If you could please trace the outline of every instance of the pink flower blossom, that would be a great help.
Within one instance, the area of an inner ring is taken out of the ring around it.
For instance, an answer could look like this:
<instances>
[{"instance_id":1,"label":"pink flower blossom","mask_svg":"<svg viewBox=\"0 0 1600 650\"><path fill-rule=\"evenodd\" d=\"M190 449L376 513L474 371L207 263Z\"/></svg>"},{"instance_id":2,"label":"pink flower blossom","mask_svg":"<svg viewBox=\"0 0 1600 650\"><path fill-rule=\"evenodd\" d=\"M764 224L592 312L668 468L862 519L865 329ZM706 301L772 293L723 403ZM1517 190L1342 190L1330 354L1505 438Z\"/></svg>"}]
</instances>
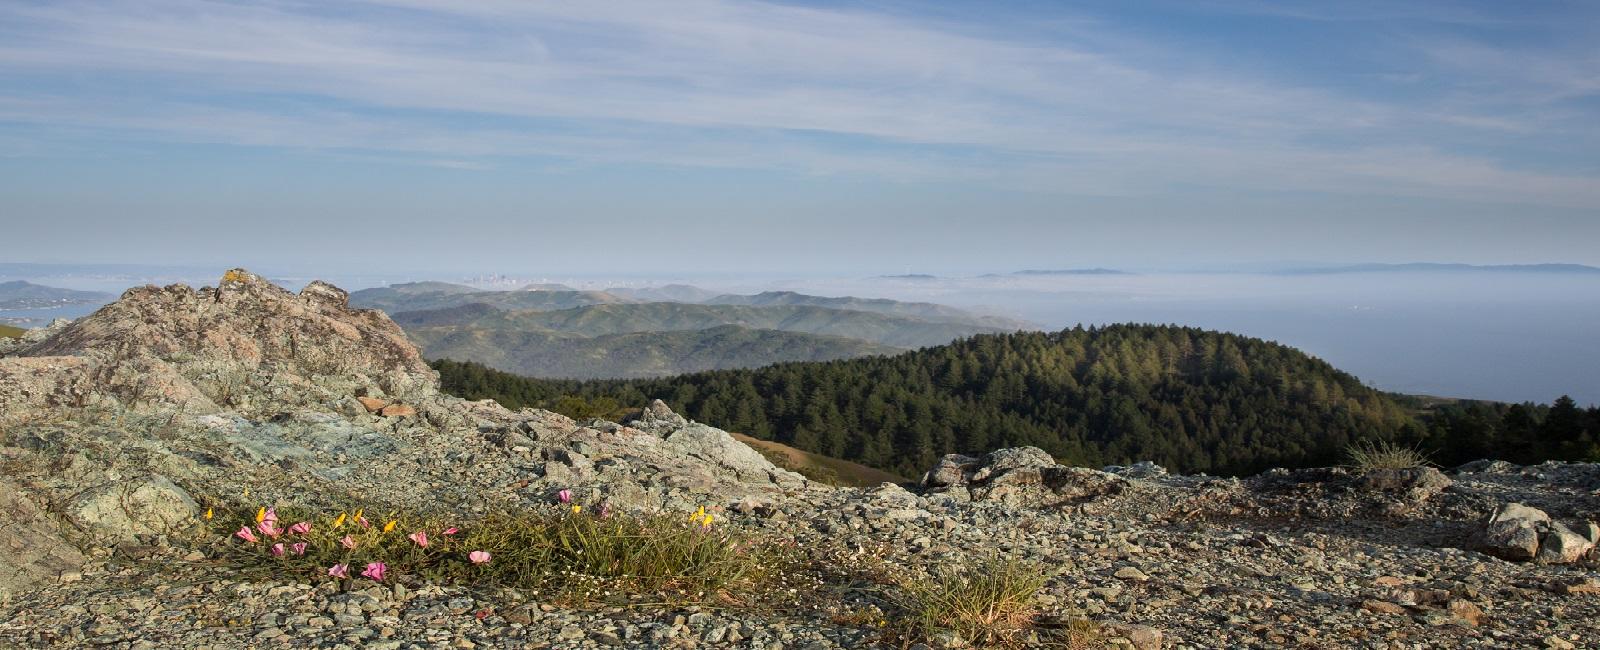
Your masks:
<instances>
[{"instance_id":1,"label":"pink flower blossom","mask_svg":"<svg viewBox=\"0 0 1600 650\"><path fill-rule=\"evenodd\" d=\"M454 527L450 527L441 532L442 534L448 536L454 535L460 532L458 528Z\"/></svg>"},{"instance_id":2,"label":"pink flower blossom","mask_svg":"<svg viewBox=\"0 0 1600 650\"><path fill-rule=\"evenodd\" d=\"M566 488L557 492L557 498L560 503L565 504L570 503L572 499L572 492Z\"/></svg>"},{"instance_id":3,"label":"pink flower blossom","mask_svg":"<svg viewBox=\"0 0 1600 650\"><path fill-rule=\"evenodd\" d=\"M333 577L342 578L348 578L348 572L349 568L348 564L339 563L334 565L328 569L328 575Z\"/></svg>"},{"instance_id":4,"label":"pink flower blossom","mask_svg":"<svg viewBox=\"0 0 1600 650\"><path fill-rule=\"evenodd\" d=\"M368 563L361 575L381 582L385 576L387 568L386 564L379 562Z\"/></svg>"},{"instance_id":5,"label":"pink flower blossom","mask_svg":"<svg viewBox=\"0 0 1600 650\"><path fill-rule=\"evenodd\" d=\"M611 507L608 501L600 505L598 512L598 517L605 520L611 513Z\"/></svg>"},{"instance_id":6,"label":"pink flower blossom","mask_svg":"<svg viewBox=\"0 0 1600 650\"><path fill-rule=\"evenodd\" d=\"M477 564L485 564L491 561L491 555L488 551L477 550L469 553L469 558L472 563Z\"/></svg>"},{"instance_id":7,"label":"pink flower blossom","mask_svg":"<svg viewBox=\"0 0 1600 650\"><path fill-rule=\"evenodd\" d=\"M262 521L275 524L278 520L278 517L274 507L267 507L263 515Z\"/></svg>"},{"instance_id":8,"label":"pink flower blossom","mask_svg":"<svg viewBox=\"0 0 1600 650\"><path fill-rule=\"evenodd\" d=\"M292 545L291 547L294 553L298 556L304 554L308 546L308 544L304 542L300 542Z\"/></svg>"},{"instance_id":9,"label":"pink flower blossom","mask_svg":"<svg viewBox=\"0 0 1600 650\"><path fill-rule=\"evenodd\" d=\"M364 528L370 528L372 523L363 516L356 517L356 522Z\"/></svg>"},{"instance_id":10,"label":"pink flower blossom","mask_svg":"<svg viewBox=\"0 0 1600 650\"><path fill-rule=\"evenodd\" d=\"M310 522L303 521L292 525L288 530L289 534L301 535L308 534L311 530L311 526Z\"/></svg>"},{"instance_id":11,"label":"pink flower blossom","mask_svg":"<svg viewBox=\"0 0 1600 650\"><path fill-rule=\"evenodd\" d=\"M234 533L234 534L243 540L249 542L256 542L258 539L248 526L244 526Z\"/></svg>"},{"instance_id":12,"label":"pink flower blossom","mask_svg":"<svg viewBox=\"0 0 1600 650\"><path fill-rule=\"evenodd\" d=\"M284 544L280 543L275 543L271 548L271 554L276 557L280 557L284 555L285 549Z\"/></svg>"},{"instance_id":13,"label":"pink flower blossom","mask_svg":"<svg viewBox=\"0 0 1600 650\"><path fill-rule=\"evenodd\" d=\"M407 536L420 547L426 548L429 544L427 536L425 531L418 531Z\"/></svg>"},{"instance_id":14,"label":"pink flower blossom","mask_svg":"<svg viewBox=\"0 0 1600 650\"><path fill-rule=\"evenodd\" d=\"M347 535L340 539L340 544L348 549L354 549L357 544L351 535Z\"/></svg>"},{"instance_id":15,"label":"pink flower blossom","mask_svg":"<svg viewBox=\"0 0 1600 650\"><path fill-rule=\"evenodd\" d=\"M271 520L264 520L256 525L257 531L267 536L275 538L279 536L283 533L282 529L277 527L275 522Z\"/></svg>"}]
</instances>

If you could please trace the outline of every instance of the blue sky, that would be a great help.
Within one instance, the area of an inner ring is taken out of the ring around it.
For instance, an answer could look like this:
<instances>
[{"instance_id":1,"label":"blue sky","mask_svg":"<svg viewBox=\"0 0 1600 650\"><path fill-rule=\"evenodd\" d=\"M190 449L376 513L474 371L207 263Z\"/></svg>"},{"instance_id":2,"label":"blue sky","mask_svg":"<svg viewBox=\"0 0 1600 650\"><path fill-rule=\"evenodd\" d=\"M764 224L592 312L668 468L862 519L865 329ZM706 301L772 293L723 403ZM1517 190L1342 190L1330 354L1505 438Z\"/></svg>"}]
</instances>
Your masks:
<instances>
[{"instance_id":1,"label":"blue sky","mask_svg":"<svg viewBox=\"0 0 1600 650\"><path fill-rule=\"evenodd\" d=\"M1172 267L1280 260L1600 263L1600 5L1593 3L1453 3L1216 1L951 3L564 2L405 0L240 3L131 0L117 3L0 2L0 259L15 261L168 262L381 270L709 272L962 272L1074 266Z\"/></svg>"}]
</instances>

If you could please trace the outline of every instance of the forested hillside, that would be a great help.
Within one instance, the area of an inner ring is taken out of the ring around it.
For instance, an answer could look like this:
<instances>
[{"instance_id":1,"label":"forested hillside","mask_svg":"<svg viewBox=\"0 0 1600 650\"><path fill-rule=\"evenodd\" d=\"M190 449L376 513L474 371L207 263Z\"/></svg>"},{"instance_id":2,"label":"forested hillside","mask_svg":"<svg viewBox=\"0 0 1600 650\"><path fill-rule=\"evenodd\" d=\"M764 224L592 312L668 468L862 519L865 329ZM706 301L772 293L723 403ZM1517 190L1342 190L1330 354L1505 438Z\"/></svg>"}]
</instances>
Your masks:
<instances>
[{"instance_id":1,"label":"forested hillside","mask_svg":"<svg viewBox=\"0 0 1600 650\"><path fill-rule=\"evenodd\" d=\"M448 389L470 396L492 396L516 404L549 404L566 395L632 406L657 396L696 419L763 438L905 474L919 473L945 452L976 452L1007 446L1036 445L1067 461L1091 465L1147 459L1184 471L1239 472L1277 465L1335 462L1346 445L1357 438L1421 434L1406 408L1330 365L1287 347L1241 336L1170 326L1117 326L1056 332L985 335L901 355L818 363L781 364L753 370L708 372L647 381L531 382L452 364L439 365Z\"/></svg>"}]
</instances>

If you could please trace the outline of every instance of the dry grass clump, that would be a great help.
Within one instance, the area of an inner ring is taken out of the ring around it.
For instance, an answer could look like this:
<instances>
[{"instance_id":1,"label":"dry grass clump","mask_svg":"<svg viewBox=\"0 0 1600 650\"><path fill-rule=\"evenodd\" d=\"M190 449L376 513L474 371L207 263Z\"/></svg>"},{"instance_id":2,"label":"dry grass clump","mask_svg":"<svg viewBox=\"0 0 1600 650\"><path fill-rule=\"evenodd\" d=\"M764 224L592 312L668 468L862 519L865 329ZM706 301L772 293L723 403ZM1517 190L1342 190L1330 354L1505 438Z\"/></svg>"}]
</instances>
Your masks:
<instances>
[{"instance_id":1,"label":"dry grass clump","mask_svg":"<svg viewBox=\"0 0 1600 650\"><path fill-rule=\"evenodd\" d=\"M705 513L638 515L585 510L577 504L564 504L549 510L500 514L469 522L403 514L378 517L358 509L334 514L315 514L290 507L219 514L208 509L207 530L218 556L231 561L239 570L380 583L408 577L435 583L511 587L552 598L574 601L637 602L709 602L737 604L758 600L764 593L788 587L795 560L785 548L715 524L714 517Z\"/></svg>"},{"instance_id":2,"label":"dry grass clump","mask_svg":"<svg viewBox=\"0 0 1600 650\"><path fill-rule=\"evenodd\" d=\"M1350 446L1346 449L1346 456L1351 466L1360 471L1366 471L1390 469L1411 469L1424 467L1429 464L1428 457L1417 448L1404 446L1388 441L1367 440Z\"/></svg>"},{"instance_id":3,"label":"dry grass clump","mask_svg":"<svg viewBox=\"0 0 1600 650\"><path fill-rule=\"evenodd\" d=\"M902 611L903 634L912 639L929 640L953 633L966 643L981 647L1012 647L1027 643L1039 611L1034 598L1045 582L1045 576L1038 567L1018 560L991 558L986 560L939 568L925 578L902 579L893 600Z\"/></svg>"}]
</instances>

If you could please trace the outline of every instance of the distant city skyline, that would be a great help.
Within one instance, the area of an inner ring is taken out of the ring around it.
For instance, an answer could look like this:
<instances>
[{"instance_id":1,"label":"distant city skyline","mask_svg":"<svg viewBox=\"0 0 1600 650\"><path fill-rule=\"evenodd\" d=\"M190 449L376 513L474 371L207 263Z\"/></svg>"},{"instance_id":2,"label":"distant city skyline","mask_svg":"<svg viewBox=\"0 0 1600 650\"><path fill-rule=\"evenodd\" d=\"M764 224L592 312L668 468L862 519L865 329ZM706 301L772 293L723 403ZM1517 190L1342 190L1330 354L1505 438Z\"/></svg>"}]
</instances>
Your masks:
<instances>
[{"instance_id":1,"label":"distant city skyline","mask_svg":"<svg viewBox=\"0 0 1600 650\"><path fill-rule=\"evenodd\" d=\"M1600 6L1590 3L1161 1L1137 3L779 3L722 1L586 3L402 0L344 3L136 1L117 3L15 2L0 7L0 262L145 263L293 268L336 273L809 274L973 273L1057 267L1176 269L1303 260L1326 262L1600 263Z\"/></svg>"}]
</instances>

